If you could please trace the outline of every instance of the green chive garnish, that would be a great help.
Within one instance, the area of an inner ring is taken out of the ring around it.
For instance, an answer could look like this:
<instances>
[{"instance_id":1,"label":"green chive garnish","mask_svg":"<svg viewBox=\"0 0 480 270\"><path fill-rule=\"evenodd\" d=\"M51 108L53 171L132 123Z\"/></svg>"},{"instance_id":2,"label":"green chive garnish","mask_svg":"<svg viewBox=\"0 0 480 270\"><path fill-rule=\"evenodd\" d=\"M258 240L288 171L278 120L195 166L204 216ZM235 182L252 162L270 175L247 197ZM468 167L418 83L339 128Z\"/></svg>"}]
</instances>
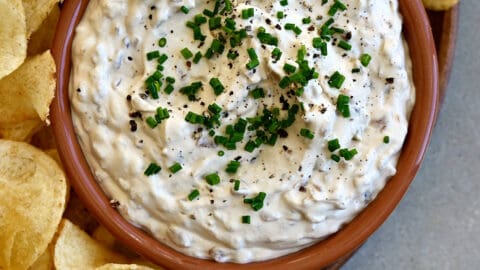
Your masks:
<instances>
[{"instance_id":1,"label":"green chive garnish","mask_svg":"<svg viewBox=\"0 0 480 270\"><path fill-rule=\"evenodd\" d=\"M187 48L185 48L181 50L181 53L182 55L186 60L192 57L193 55L193 53Z\"/></svg>"},{"instance_id":2,"label":"green chive garnish","mask_svg":"<svg viewBox=\"0 0 480 270\"><path fill-rule=\"evenodd\" d=\"M300 132L300 135L304 137L309 139L313 139L314 138L314 134L308 129L304 128L302 128Z\"/></svg>"},{"instance_id":3,"label":"green chive garnish","mask_svg":"<svg viewBox=\"0 0 480 270\"><path fill-rule=\"evenodd\" d=\"M219 151L218 151L217 155L221 157L225 155L225 152L221 150Z\"/></svg>"},{"instance_id":4,"label":"green chive garnish","mask_svg":"<svg viewBox=\"0 0 480 270\"><path fill-rule=\"evenodd\" d=\"M341 149L339 152L340 156L344 158L344 159L348 161L349 160L353 159L353 157L359 152L355 149L353 149L349 150L345 148L346 149Z\"/></svg>"},{"instance_id":5,"label":"green chive garnish","mask_svg":"<svg viewBox=\"0 0 480 270\"><path fill-rule=\"evenodd\" d=\"M159 58L160 54L160 52L158 51L154 51L147 53L147 60L149 60L150 61L154 59Z\"/></svg>"},{"instance_id":6,"label":"green chive garnish","mask_svg":"<svg viewBox=\"0 0 480 270\"><path fill-rule=\"evenodd\" d=\"M154 129L154 128L158 126L158 124L156 120L154 120L156 119L152 117L148 117L146 120L146 122L150 128Z\"/></svg>"},{"instance_id":7,"label":"green chive garnish","mask_svg":"<svg viewBox=\"0 0 480 270\"><path fill-rule=\"evenodd\" d=\"M336 150L341 148L339 141L339 139L335 139L328 141L328 148L330 152L332 152L336 151Z\"/></svg>"},{"instance_id":8,"label":"green chive garnish","mask_svg":"<svg viewBox=\"0 0 480 270\"><path fill-rule=\"evenodd\" d=\"M185 6L183 6L179 9L185 14L188 14L189 12L189 8Z\"/></svg>"},{"instance_id":9,"label":"green chive garnish","mask_svg":"<svg viewBox=\"0 0 480 270\"><path fill-rule=\"evenodd\" d=\"M347 118L351 116L349 106L350 97L345 95L340 94L338 97L337 102L337 109L341 114L343 117Z\"/></svg>"},{"instance_id":10,"label":"green chive garnish","mask_svg":"<svg viewBox=\"0 0 480 270\"><path fill-rule=\"evenodd\" d=\"M343 75L337 71L329 78L328 84L332 87L339 89L341 88L345 80L346 79L344 75Z\"/></svg>"},{"instance_id":11,"label":"green chive garnish","mask_svg":"<svg viewBox=\"0 0 480 270\"><path fill-rule=\"evenodd\" d=\"M241 15L242 13L242 19L246 19L250 18L254 16L254 8L250 8L242 10Z\"/></svg>"},{"instance_id":12,"label":"green chive garnish","mask_svg":"<svg viewBox=\"0 0 480 270\"><path fill-rule=\"evenodd\" d=\"M180 163L177 163L173 164L173 165L169 167L170 172L174 174L181 170L182 170L183 167L182 167Z\"/></svg>"},{"instance_id":13,"label":"green chive garnish","mask_svg":"<svg viewBox=\"0 0 480 270\"><path fill-rule=\"evenodd\" d=\"M331 157L331 159L338 163L339 161L340 163L340 158L341 160L340 156L336 155L337 154L332 154Z\"/></svg>"},{"instance_id":14,"label":"green chive garnish","mask_svg":"<svg viewBox=\"0 0 480 270\"><path fill-rule=\"evenodd\" d=\"M288 0L281 0L280 3L281 6L287 6L288 4Z\"/></svg>"},{"instance_id":15,"label":"green chive garnish","mask_svg":"<svg viewBox=\"0 0 480 270\"><path fill-rule=\"evenodd\" d=\"M283 19L284 17L284 12L282 11L278 11L276 15L278 19Z\"/></svg>"},{"instance_id":16,"label":"green chive garnish","mask_svg":"<svg viewBox=\"0 0 480 270\"><path fill-rule=\"evenodd\" d=\"M264 89L262 88L257 88L255 89L250 92L251 96L255 99L264 98L265 96Z\"/></svg>"},{"instance_id":17,"label":"green chive garnish","mask_svg":"<svg viewBox=\"0 0 480 270\"><path fill-rule=\"evenodd\" d=\"M251 222L251 217L247 215L248 216L242 216L242 223L245 224L250 224Z\"/></svg>"},{"instance_id":18,"label":"green chive garnish","mask_svg":"<svg viewBox=\"0 0 480 270\"><path fill-rule=\"evenodd\" d=\"M296 71L296 67L290 64L286 63L283 68L284 71L288 73L294 73Z\"/></svg>"},{"instance_id":19,"label":"green chive garnish","mask_svg":"<svg viewBox=\"0 0 480 270\"><path fill-rule=\"evenodd\" d=\"M214 173L212 174L208 174L210 175L205 176L205 179L208 184L214 186L212 185L216 185L220 183L220 178L218 174Z\"/></svg>"},{"instance_id":20,"label":"green chive garnish","mask_svg":"<svg viewBox=\"0 0 480 270\"><path fill-rule=\"evenodd\" d=\"M162 168L158 165L157 164L152 162L145 171L144 174L147 176L151 176L157 174L161 171Z\"/></svg>"},{"instance_id":21,"label":"green chive garnish","mask_svg":"<svg viewBox=\"0 0 480 270\"><path fill-rule=\"evenodd\" d=\"M383 141L386 145L387 144L390 142L390 137L389 136L385 136L383 139Z\"/></svg>"},{"instance_id":22,"label":"green chive garnish","mask_svg":"<svg viewBox=\"0 0 480 270\"><path fill-rule=\"evenodd\" d=\"M165 47L167 43L167 39L165 38L161 38L159 41L159 46L161 47Z\"/></svg>"},{"instance_id":23,"label":"green chive garnish","mask_svg":"<svg viewBox=\"0 0 480 270\"><path fill-rule=\"evenodd\" d=\"M209 82L213 89L216 96L220 95L224 90L225 88L218 78L214 78L210 79L210 82Z\"/></svg>"},{"instance_id":24,"label":"green chive garnish","mask_svg":"<svg viewBox=\"0 0 480 270\"><path fill-rule=\"evenodd\" d=\"M241 166L239 165L241 165L239 161L233 160L228 164L227 165L226 172L230 174L233 174L237 172L239 167Z\"/></svg>"},{"instance_id":25,"label":"green chive garnish","mask_svg":"<svg viewBox=\"0 0 480 270\"><path fill-rule=\"evenodd\" d=\"M339 47L343 49L348 51L351 50L352 46L347 42L343 40L340 40L340 42L338 44Z\"/></svg>"},{"instance_id":26,"label":"green chive garnish","mask_svg":"<svg viewBox=\"0 0 480 270\"><path fill-rule=\"evenodd\" d=\"M360 61L363 66L366 67L368 66L372 58L369 54L362 54L360 58Z\"/></svg>"},{"instance_id":27,"label":"green chive garnish","mask_svg":"<svg viewBox=\"0 0 480 270\"><path fill-rule=\"evenodd\" d=\"M188 199L191 201L192 201L197 198L199 197L200 193L196 188L195 190L194 190L188 195Z\"/></svg>"},{"instance_id":28,"label":"green chive garnish","mask_svg":"<svg viewBox=\"0 0 480 270\"><path fill-rule=\"evenodd\" d=\"M240 182L241 184L240 180L235 180L234 183L234 190L237 191L240 189Z\"/></svg>"}]
</instances>

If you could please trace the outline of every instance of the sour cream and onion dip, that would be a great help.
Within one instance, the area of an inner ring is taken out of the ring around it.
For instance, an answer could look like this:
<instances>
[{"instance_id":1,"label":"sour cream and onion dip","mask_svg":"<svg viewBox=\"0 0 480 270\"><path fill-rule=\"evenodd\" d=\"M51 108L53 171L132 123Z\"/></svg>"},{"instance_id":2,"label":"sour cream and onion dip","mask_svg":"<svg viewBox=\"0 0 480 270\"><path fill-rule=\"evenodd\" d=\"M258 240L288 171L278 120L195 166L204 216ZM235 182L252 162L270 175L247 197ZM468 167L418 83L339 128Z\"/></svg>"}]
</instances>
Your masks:
<instances>
[{"instance_id":1,"label":"sour cream and onion dip","mask_svg":"<svg viewBox=\"0 0 480 270\"><path fill-rule=\"evenodd\" d=\"M260 1L92 0L76 31L72 52L73 65L69 91L75 128L81 147L98 182L123 216L133 224L149 232L161 242L187 255L224 262L246 263L270 259L294 252L316 243L340 229L371 202L396 170L396 165L408 128L408 120L415 101L415 94L408 51L402 35L402 23L397 0Z\"/></svg>"}]
</instances>

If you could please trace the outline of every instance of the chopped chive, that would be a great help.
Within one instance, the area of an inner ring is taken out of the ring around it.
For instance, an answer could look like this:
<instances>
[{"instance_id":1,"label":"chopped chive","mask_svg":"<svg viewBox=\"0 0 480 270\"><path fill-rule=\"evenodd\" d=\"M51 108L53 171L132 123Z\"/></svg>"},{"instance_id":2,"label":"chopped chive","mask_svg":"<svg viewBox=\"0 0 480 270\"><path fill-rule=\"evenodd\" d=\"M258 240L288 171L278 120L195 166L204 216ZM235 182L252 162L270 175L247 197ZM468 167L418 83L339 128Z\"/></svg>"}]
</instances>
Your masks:
<instances>
[{"instance_id":1,"label":"chopped chive","mask_svg":"<svg viewBox=\"0 0 480 270\"><path fill-rule=\"evenodd\" d=\"M337 12L339 10L343 11L347 9L347 7L343 3L338 0L335 0L334 3L329 10L328 13L330 16L334 16Z\"/></svg>"},{"instance_id":2,"label":"chopped chive","mask_svg":"<svg viewBox=\"0 0 480 270\"><path fill-rule=\"evenodd\" d=\"M390 142L390 137L388 136L384 136L383 141L386 145L387 144Z\"/></svg>"},{"instance_id":3,"label":"chopped chive","mask_svg":"<svg viewBox=\"0 0 480 270\"><path fill-rule=\"evenodd\" d=\"M198 14L194 17L194 21L196 23L194 24L201 25L207 22L207 18L206 17L201 15L202 14Z\"/></svg>"},{"instance_id":4,"label":"chopped chive","mask_svg":"<svg viewBox=\"0 0 480 270\"><path fill-rule=\"evenodd\" d=\"M202 57L203 56L201 52L197 52L194 57L193 59L193 63L198 64Z\"/></svg>"},{"instance_id":5,"label":"chopped chive","mask_svg":"<svg viewBox=\"0 0 480 270\"><path fill-rule=\"evenodd\" d=\"M165 79L167 83L174 84L176 80L175 79L175 78L168 76L169 77L165 77L167 78Z\"/></svg>"},{"instance_id":6,"label":"chopped chive","mask_svg":"<svg viewBox=\"0 0 480 270\"><path fill-rule=\"evenodd\" d=\"M281 58L282 54L281 50L277 47L272 51L272 58L277 61Z\"/></svg>"},{"instance_id":7,"label":"chopped chive","mask_svg":"<svg viewBox=\"0 0 480 270\"><path fill-rule=\"evenodd\" d=\"M247 49L248 54L250 58L250 62L248 62L246 66L248 70L251 70L258 66L259 66L260 63L259 62L258 57L255 51L256 50L252 48L248 48L250 49Z\"/></svg>"},{"instance_id":8,"label":"chopped chive","mask_svg":"<svg viewBox=\"0 0 480 270\"><path fill-rule=\"evenodd\" d=\"M185 14L188 14L189 12L189 8L185 6L183 6L179 9Z\"/></svg>"},{"instance_id":9,"label":"chopped chive","mask_svg":"<svg viewBox=\"0 0 480 270\"><path fill-rule=\"evenodd\" d=\"M372 58L369 54L362 54L360 58L360 61L363 66L366 67L368 66Z\"/></svg>"},{"instance_id":10,"label":"chopped chive","mask_svg":"<svg viewBox=\"0 0 480 270\"><path fill-rule=\"evenodd\" d=\"M246 19L250 18L254 16L254 8L250 8L242 10L241 14L242 18L242 19Z\"/></svg>"},{"instance_id":11,"label":"chopped chive","mask_svg":"<svg viewBox=\"0 0 480 270\"><path fill-rule=\"evenodd\" d=\"M345 95L340 94L338 97L337 102L337 109L341 114L343 117L347 118L351 116L350 114L350 110L349 105L350 97Z\"/></svg>"},{"instance_id":12,"label":"chopped chive","mask_svg":"<svg viewBox=\"0 0 480 270\"><path fill-rule=\"evenodd\" d=\"M311 140L312 139L314 138L314 134L308 129L304 128L302 128L300 132L300 135Z\"/></svg>"},{"instance_id":13,"label":"chopped chive","mask_svg":"<svg viewBox=\"0 0 480 270\"><path fill-rule=\"evenodd\" d=\"M352 46L347 42L343 40L340 40L340 42L338 44L339 47L343 49L348 51L351 50Z\"/></svg>"},{"instance_id":14,"label":"chopped chive","mask_svg":"<svg viewBox=\"0 0 480 270\"><path fill-rule=\"evenodd\" d=\"M217 152L217 155L221 157L225 155L225 152L222 150L221 150Z\"/></svg>"},{"instance_id":15,"label":"chopped chive","mask_svg":"<svg viewBox=\"0 0 480 270\"><path fill-rule=\"evenodd\" d=\"M242 216L242 223L245 224L251 224L251 218L248 214L247 216Z\"/></svg>"},{"instance_id":16,"label":"chopped chive","mask_svg":"<svg viewBox=\"0 0 480 270\"><path fill-rule=\"evenodd\" d=\"M282 11L278 11L276 15L278 19L283 19L284 17L284 12Z\"/></svg>"},{"instance_id":17,"label":"chopped chive","mask_svg":"<svg viewBox=\"0 0 480 270\"><path fill-rule=\"evenodd\" d=\"M200 193L196 188L195 190L194 190L188 195L188 199L191 201L192 201L197 198L199 197Z\"/></svg>"},{"instance_id":18,"label":"chopped chive","mask_svg":"<svg viewBox=\"0 0 480 270\"><path fill-rule=\"evenodd\" d=\"M167 84L164 90L165 93L167 94L171 94L174 90L174 88L172 84Z\"/></svg>"},{"instance_id":19,"label":"chopped chive","mask_svg":"<svg viewBox=\"0 0 480 270\"><path fill-rule=\"evenodd\" d=\"M210 79L210 82L209 82L213 89L216 96L220 95L224 90L225 88L218 78L214 78Z\"/></svg>"},{"instance_id":20,"label":"chopped chive","mask_svg":"<svg viewBox=\"0 0 480 270\"><path fill-rule=\"evenodd\" d=\"M286 63L283 68L284 71L288 73L294 73L296 71L296 67L290 64Z\"/></svg>"},{"instance_id":21,"label":"chopped chive","mask_svg":"<svg viewBox=\"0 0 480 270\"><path fill-rule=\"evenodd\" d=\"M221 17L219 16L215 16L217 17L213 17L209 19L209 28L210 30L214 30L220 28L221 26Z\"/></svg>"},{"instance_id":22,"label":"chopped chive","mask_svg":"<svg viewBox=\"0 0 480 270\"><path fill-rule=\"evenodd\" d=\"M220 178L218 174L216 173L212 173L214 174L210 174L206 176L205 175L205 179L209 185L218 185L220 182Z\"/></svg>"},{"instance_id":23,"label":"chopped chive","mask_svg":"<svg viewBox=\"0 0 480 270\"><path fill-rule=\"evenodd\" d=\"M264 192L260 192L256 197L252 198L245 198L243 203L250 204L253 210L256 211L257 211L263 208L264 204L264 201L266 197L266 193Z\"/></svg>"},{"instance_id":24,"label":"chopped chive","mask_svg":"<svg viewBox=\"0 0 480 270\"><path fill-rule=\"evenodd\" d=\"M234 183L234 190L237 191L240 189L240 182L241 184L240 180L235 180Z\"/></svg>"},{"instance_id":25,"label":"chopped chive","mask_svg":"<svg viewBox=\"0 0 480 270\"><path fill-rule=\"evenodd\" d=\"M158 126L158 122L156 121L154 117L148 117L146 120L147 125L151 128L153 129Z\"/></svg>"},{"instance_id":26,"label":"chopped chive","mask_svg":"<svg viewBox=\"0 0 480 270\"><path fill-rule=\"evenodd\" d=\"M192 57L193 55L193 53L187 48L185 48L181 50L181 53L182 55L186 60Z\"/></svg>"},{"instance_id":27,"label":"chopped chive","mask_svg":"<svg viewBox=\"0 0 480 270\"><path fill-rule=\"evenodd\" d=\"M165 47L167 43L167 39L165 38L161 38L159 41L159 46L161 47Z\"/></svg>"},{"instance_id":28,"label":"chopped chive","mask_svg":"<svg viewBox=\"0 0 480 270\"><path fill-rule=\"evenodd\" d=\"M359 68L353 68L352 71L352 73L358 73L362 70Z\"/></svg>"},{"instance_id":29,"label":"chopped chive","mask_svg":"<svg viewBox=\"0 0 480 270\"><path fill-rule=\"evenodd\" d=\"M332 87L339 89L341 88L345 80L346 79L344 75L343 75L337 71L329 78L328 84Z\"/></svg>"},{"instance_id":30,"label":"chopped chive","mask_svg":"<svg viewBox=\"0 0 480 270\"><path fill-rule=\"evenodd\" d=\"M322 45L323 41L321 38L317 37L315 38L313 38L312 43L313 47L317 49L320 49Z\"/></svg>"},{"instance_id":31,"label":"chopped chive","mask_svg":"<svg viewBox=\"0 0 480 270\"><path fill-rule=\"evenodd\" d=\"M281 6L287 6L288 4L288 0L281 0L280 3Z\"/></svg>"},{"instance_id":32,"label":"chopped chive","mask_svg":"<svg viewBox=\"0 0 480 270\"><path fill-rule=\"evenodd\" d=\"M339 139L335 139L328 141L328 148L330 152L332 152L336 151L336 150L341 148L339 141Z\"/></svg>"},{"instance_id":33,"label":"chopped chive","mask_svg":"<svg viewBox=\"0 0 480 270\"><path fill-rule=\"evenodd\" d=\"M344 159L348 161L352 159L359 152L355 149L353 149L349 150L345 148L346 149L341 149L339 152L340 156L344 158Z\"/></svg>"},{"instance_id":34,"label":"chopped chive","mask_svg":"<svg viewBox=\"0 0 480 270\"><path fill-rule=\"evenodd\" d=\"M169 167L170 172L174 174L183 169L182 168L182 167L180 163L177 163L173 164L173 165Z\"/></svg>"},{"instance_id":35,"label":"chopped chive","mask_svg":"<svg viewBox=\"0 0 480 270\"><path fill-rule=\"evenodd\" d=\"M256 143L253 141L248 141L244 148L244 150L250 153L252 153L257 147Z\"/></svg>"},{"instance_id":36,"label":"chopped chive","mask_svg":"<svg viewBox=\"0 0 480 270\"><path fill-rule=\"evenodd\" d=\"M237 172L239 167L240 167L241 163L239 161L233 160L228 164L227 163L227 167L225 171L230 174L233 174Z\"/></svg>"},{"instance_id":37,"label":"chopped chive","mask_svg":"<svg viewBox=\"0 0 480 270\"><path fill-rule=\"evenodd\" d=\"M205 120L204 116L191 112L188 112L185 118L186 121L192 124L203 124Z\"/></svg>"},{"instance_id":38,"label":"chopped chive","mask_svg":"<svg viewBox=\"0 0 480 270\"><path fill-rule=\"evenodd\" d=\"M340 163L340 156L336 155L337 154L332 154L331 157L331 159L338 163L339 161Z\"/></svg>"},{"instance_id":39,"label":"chopped chive","mask_svg":"<svg viewBox=\"0 0 480 270\"><path fill-rule=\"evenodd\" d=\"M157 164L152 162L147 168L144 172L144 175L149 176L151 176L157 174L161 171L162 168L158 165Z\"/></svg>"},{"instance_id":40,"label":"chopped chive","mask_svg":"<svg viewBox=\"0 0 480 270\"><path fill-rule=\"evenodd\" d=\"M251 96L255 99L264 98L265 96L264 89L262 88L257 88L255 89L250 92Z\"/></svg>"},{"instance_id":41,"label":"chopped chive","mask_svg":"<svg viewBox=\"0 0 480 270\"><path fill-rule=\"evenodd\" d=\"M291 81L289 77L288 76L284 76L280 81L279 84L280 88L284 89L288 87L290 85Z\"/></svg>"},{"instance_id":42,"label":"chopped chive","mask_svg":"<svg viewBox=\"0 0 480 270\"><path fill-rule=\"evenodd\" d=\"M303 18L302 21L303 24L307 24L311 23L311 17L305 17L307 18Z\"/></svg>"},{"instance_id":43,"label":"chopped chive","mask_svg":"<svg viewBox=\"0 0 480 270\"><path fill-rule=\"evenodd\" d=\"M160 54L160 52L158 51L152 51L148 53L147 54L147 60L150 61L154 59L159 58Z\"/></svg>"},{"instance_id":44,"label":"chopped chive","mask_svg":"<svg viewBox=\"0 0 480 270\"><path fill-rule=\"evenodd\" d=\"M158 62L160 65L164 63L168 60L168 56L166 54L162 54L158 59Z\"/></svg>"}]
</instances>

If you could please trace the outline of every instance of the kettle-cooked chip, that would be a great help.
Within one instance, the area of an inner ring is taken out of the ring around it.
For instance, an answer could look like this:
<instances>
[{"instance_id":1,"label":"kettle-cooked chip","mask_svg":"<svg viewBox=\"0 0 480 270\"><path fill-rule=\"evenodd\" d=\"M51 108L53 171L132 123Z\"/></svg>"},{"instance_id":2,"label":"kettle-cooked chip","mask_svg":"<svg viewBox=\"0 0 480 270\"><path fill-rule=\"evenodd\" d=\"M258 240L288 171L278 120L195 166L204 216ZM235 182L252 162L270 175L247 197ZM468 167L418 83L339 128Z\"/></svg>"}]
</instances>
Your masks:
<instances>
[{"instance_id":1,"label":"kettle-cooked chip","mask_svg":"<svg viewBox=\"0 0 480 270\"><path fill-rule=\"evenodd\" d=\"M103 245L97 242L93 239L90 236L68 220L64 219L61 224L59 234L54 249L54 262L56 269L60 270L91 269L110 263L129 263L129 260L125 257L112 251Z\"/></svg>"},{"instance_id":2,"label":"kettle-cooked chip","mask_svg":"<svg viewBox=\"0 0 480 270\"><path fill-rule=\"evenodd\" d=\"M28 43L27 54L29 56L36 55L42 53L47 50L51 48L56 28L60 13L60 9L58 5L54 5L47 18L42 23L38 30L37 30L31 35Z\"/></svg>"},{"instance_id":3,"label":"kettle-cooked chip","mask_svg":"<svg viewBox=\"0 0 480 270\"><path fill-rule=\"evenodd\" d=\"M40 55L30 58L14 72L1 80L0 81L0 126L9 123L18 123L29 120L40 119L45 122L49 114L49 108L54 96L56 83L55 78L55 72L56 68L55 63L49 51Z\"/></svg>"},{"instance_id":4,"label":"kettle-cooked chip","mask_svg":"<svg viewBox=\"0 0 480 270\"><path fill-rule=\"evenodd\" d=\"M52 239L62 216L66 203L67 185L64 173L52 158L36 148L25 143L4 140L0 140L0 241L2 245L0 252L0 269L26 269L34 263L43 253Z\"/></svg>"},{"instance_id":5,"label":"kettle-cooked chip","mask_svg":"<svg viewBox=\"0 0 480 270\"><path fill-rule=\"evenodd\" d=\"M27 51L27 38L26 31L25 12L21 0L0 0L0 13L2 17L0 25L0 79L11 73L22 64L25 59Z\"/></svg>"},{"instance_id":6,"label":"kettle-cooked chip","mask_svg":"<svg viewBox=\"0 0 480 270\"><path fill-rule=\"evenodd\" d=\"M36 31L47 17L50 12L56 3L57 4L60 0L23 0L23 5L25 9L26 19L27 32L27 36L30 37L32 33Z\"/></svg>"},{"instance_id":7,"label":"kettle-cooked chip","mask_svg":"<svg viewBox=\"0 0 480 270\"><path fill-rule=\"evenodd\" d=\"M96 270L153 270L153 268L148 267L140 265L132 264L107 264L100 267L97 267Z\"/></svg>"},{"instance_id":8,"label":"kettle-cooked chip","mask_svg":"<svg viewBox=\"0 0 480 270\"><path fill-rule=\"evenodd\" d=\"M443 10L447 10L451 8L456 5L459 1L460 0L423 0L423 3L427 9L436 10L438 11Z\"/></svg>"}]
</instances>

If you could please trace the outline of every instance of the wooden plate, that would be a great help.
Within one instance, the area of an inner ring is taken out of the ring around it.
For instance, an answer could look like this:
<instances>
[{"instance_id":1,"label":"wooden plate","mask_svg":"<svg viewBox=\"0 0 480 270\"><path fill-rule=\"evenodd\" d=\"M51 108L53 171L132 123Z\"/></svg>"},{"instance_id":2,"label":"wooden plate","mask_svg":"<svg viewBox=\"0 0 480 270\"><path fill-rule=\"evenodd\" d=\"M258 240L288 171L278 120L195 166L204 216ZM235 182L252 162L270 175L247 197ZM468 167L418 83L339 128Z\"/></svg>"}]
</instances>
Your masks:
<instances>
[{"instance_id":1,"label":"wooden plate","mask_svg":"<svg viewBox=\"0 0 480 270\"><path fill-rule=\"evenodd\" d=\"M459 10L458 6L455 7L447 11L428 11L437 50L439 70L439 81L440 103L442 103L444 99L452 67L456 41ZM356 253L354 252L343 258L332 265L323 270L338 270Z\"/></svg>"}]
</instances>

